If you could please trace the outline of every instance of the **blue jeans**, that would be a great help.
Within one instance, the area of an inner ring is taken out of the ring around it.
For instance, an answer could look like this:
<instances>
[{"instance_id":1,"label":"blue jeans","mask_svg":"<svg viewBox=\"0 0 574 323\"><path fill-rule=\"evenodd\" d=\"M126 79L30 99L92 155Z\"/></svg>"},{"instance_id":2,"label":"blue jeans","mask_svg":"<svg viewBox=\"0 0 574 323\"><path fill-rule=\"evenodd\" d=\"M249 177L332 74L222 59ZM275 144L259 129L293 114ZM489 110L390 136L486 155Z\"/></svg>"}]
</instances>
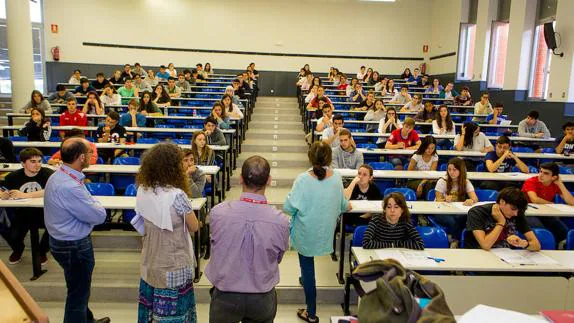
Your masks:
<instances>
[{"instance_id":1,"label":"blue jeans","mask_svg":"<svg viewBox=\"0 0 574 323\"><path fill-rule=\"evenodd\" d=\"M49 243L52 256L59 264L63 268L67 287L67 294L64 318L64 323L71 323L94 322L93 315L88 306L92 275L95 263L93 248L90 236L79 240L71 241L64 241L55 239L50 236Z\"/></svg>"},{"instance_id":2,"label":"blue jeans","mask_svg":"<svg viewBox=\"0 0 574 323\"><path fill-rule=\"evenodd\" d=\"M314 261L314 257L308 257L298 254L299 258L301 273L307 308L309 318L314 319L316 316L316 285L315 276Z\"/></svg>"}]
</instances>

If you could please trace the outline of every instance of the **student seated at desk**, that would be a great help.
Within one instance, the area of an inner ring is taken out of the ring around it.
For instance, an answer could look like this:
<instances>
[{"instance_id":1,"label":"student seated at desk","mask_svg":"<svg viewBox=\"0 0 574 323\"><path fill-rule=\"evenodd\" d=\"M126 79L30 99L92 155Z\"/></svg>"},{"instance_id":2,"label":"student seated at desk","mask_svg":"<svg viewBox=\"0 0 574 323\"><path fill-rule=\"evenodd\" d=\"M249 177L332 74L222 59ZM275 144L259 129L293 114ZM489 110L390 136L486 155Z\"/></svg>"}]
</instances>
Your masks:
<instances>
[{"instance_id":1,"label":"student seated at desk","mask_svg":"<svg viewBox=\"0 0 574 323\"><path fill-rule=\"evenodd\" d=\"M478 198L471 182L467 178L466 169L464 160L457 158L453 158L448 161L446 177L440 178L437 182L435 189L435 201L440 202L463 202L464 205L469 206L478 202ZM450 234L451 247L456 247L460 238L466 222L466 215L434 215L436 221L447 229Z\"/></svg>"},{"instance_id":2,"label":"student seated at desk","mask_svg":"<svg viewBox=\"0 0 574 323\"><path fill-rule=\"evenodd\" d=\"M183 73L179 73L177 77L177 81L175 85L181 89L181 91L191 91L190 83L189 82L185 80L185 77Z\"/></svg>"},{"instance_id":3,"label":"student seated at desk","mask_svg":"<svg viewBox=\"0 0 574 323\"><path fill-rule=\"evenodd\" d=\"M0 199L19 199L44 197L44 189L49 177L55 172L51 168L42 167L42 152L35 148L25 148L20 152L19 158L23 168L9 173L4 180L4 186L0 192ZM12 265L19 263L25 248L24 240L28 232L32 226L40 227L44 227L43 214L43 208L13 208L14 216L11 223L10 232L4 236L13 251L9 258L9 263ZM39 248L41 265L47 264L47 254L49 250L49 241L48 232L44 231L41 239Z\"/></svg>"},{"instance_id":4,"label":"student seated at desk","mask_svg":"<svg viewBox=\"0 0 574 323\"><path fill-rule=\"evenodd\" d=\"M502 103L496 103L494 107L493 112L487 116L486 121L489 124L495 125L499 125L506 121L508 121L507 117L503 114L504 108ZM512 129L500 127L495 129L497 134L504 134L508 136L512 135Z\"/></svg>"},{"instance_id":5,"label":"student seated at desk","mask_svg":"<svg viewBox=\"0 0 574 323\"><path fill-rule=\"evenodd\" d=\"M322 137L322 141L328 144L333 148L338 147L340 144L339 135L344 126L344 120L342 115L338 114L333 116L332 126L327 128L323 130Z\"/></svg>"},{"instance_id":6,"label":"student seated at desk","mask_svg":"<svg viewBox=\"0 0 574 323\"><path fill-rule=\"evenodd\" d=\"M181 96L181 88L179 88L176 84L176 78L171 76L168 79L167 86L165 89L170 98L180 98Z\"/></svg>"},{"instance_id":7,"label":"student seated at desk","mask_svg":"<svg viewBox=\"0 0 574 323\"><path fill-rule=\"evenodd\" d=\"M74 93L75 96L86 96L89 92L93 91L96 92L96 89L92 87L88 79L86 78L82 78L79 86L75 88Z\"/></svg>"},{"instance_id":8,"label":"student seated at desk","mask_svg":"<svg viewBox=\"0 0 574 323\"><path fill-rule=\"evenodd\" d=\"M56 88L56 92L52 93L48 98L49 103L59 103L57 104L65 103L70 98L75 98L73 94L71 92L67 91L66 87L62 84L58 84Z\"/></svg>"},{"instance_id":9,"label":"student seated at desk","mask_svg":"<svg viewBox=\"0 0 574 323\"><path fill-rule=\"evenodd\" d=\"M189 183L191 195L190 198L199 198L203 197L203 193L206 181L206 176L201 169L197 167L195 161L195 157L192 149L185 148L183 151L183 168L186 174L189 178Z\"/></svg>"},{"instance_id":10,"label":"student seated at desk","mask_svg":"<svg viewBox=\"0 0 574 323\"><path fill-rule=\"evenodd\" d=\"M156 104L158 107L162 107L171 106L171 100L165 88L162 84L159 84L155 86L154 91L152 94L152 102Z\"/></svg>"},{"instance_id":11,"label":"student seated at desk","mask_svg":"<svg viewBox=\"0 0 574 323\"><path fill-rule=\"evenodd\" d=\"M556 153L561 154L567 155L574 154L574 122L569 121L565 123L562 127L563 132L563 136L556 139L555 144L555 149Z\"/></svg>"},{"instance_id":12,"label":"student seated at desk","mask_svg":"<svg viewBox=\"0 0 574 323\"><path fill-rule=\"evenodd\" d=\"M402 86L399 93L394 94L394 95L389 104L406 104L412 101L411 95L408 92L408 87L406 86ZM390 80L389 83L391 83Z\"/></svg>"},{"instance_id":13,"label":"student seated at desk","mask_svg":"<svg viewBox=\"0 0 574 323\"><path fill-rule=\"evenodd\" d=\"M402 128L402 124L400 120L397 115L396 109L393 107L389 107L386 111L385 117L379 121L378 129L378 133L381 134L391 133L396 130ZM378 137L376 143L379 148L384 148L387 140L383 137Z\"/></svg>"},{"instance_id":14,"label":"student seated at desk","mask_svg":"<svg viewBox=\"0 0 574 323\"><path fill-rule=\"evenodd\" d=\"M364 80L362 79L365 77L366 73L366 68L365 66L361 66L360 69L360 71L356 74L356 78L360 80Z\"/></svg>"},{"instance_id":15,"label":"student seated at desk","mask_svg":"<svg viewBox=\"0 0 574 323\"><path fill-rule=\"evenodd\" d=\"M73 129L66 131L64 137L63 141L64 141L70 138L85 138L85 134L82 130L77 128L73 128ZM90 157L90 165L94 165L97 164L98 156L98 152L96 144L88 141L91 149L93 151ZM48 161L48 165L59 165L62 163L61 156L61 151L59 150L55 153L54 153Z\"/></svg>"},{"instance_id":16,"label":"student seated at desk","mask_svg":"<svg viewBox=\"0 0 574 323\"><path fill-rule=\"evenodd\" d=\"M99 97L96 92L92 91L87 94L86 102L85 100L82 110L83 114L92 114L103 115L105 114L104 107Z\"/></svg>"},{"instance_id":17,"label":"student seated at desk","mask_svg":"<svg viewBox=\"0 0 574 323\"><path fill-rule=\"evenodd\" d=\"M350 94L350 98L351 98L350 102L354 102L356 103L361 102L367 98L366 96L366 92L364 91L361 83L359 82L357 82L354 86L353 90Z\"/></svg>"},{"instance_id":18,"label":"student seated at desk","mask_svg":"<svg viewBox=\"0 0 574 323\"><path fill-rule=\"evenodd\" d=\"M108 114L104 124L99 126L96 132L96 138L99 143L104 143L125 144L126 138L126 129L118 123L120 118L118 113L114 111L110 111ZM101 151L100 155L106 163L109 159L112 163L114 158L120 156L125 152L121 149L105 149Z\"/></svg>"},{"instance_id":19,"label":"student seated at desk","mask_svg":"<svg viewBox=\"0 0 574 323\"><path fill-rule=\"evenodd\" d=\"M403 112L418 112L424 109L421 96L418 94L413 95L413 96L412 100L408 102L402 107L400 111Z\"/></svg>"},{"instance_id":20,"label":"student seated at desk","mask_svg":"<svg viewBox=\"0 0 574 323\"><path fill-rule=\"evenodd\" d=\"M30 114L30 120L25 124L23 128L19 130L19 134L27 137L28 141L48 141L51 135L51 131L52 131L49 118L46 118L44 110L40 108L32 108Z\"/></svg>"},{"instance_id":21,"label":"student seated at desk","mask_svg":"<svg viewBox=\"0 0 574 323\"><path fill-rule=\"evenodd\" d=\"M138 112L139 105L138 100L134 99L130 99L128 106L128 112L121 115L120 119L119 124L124 127L146 127L146 116ZM133 135L133 133L129 133L127 134Z\"/></svg>"},{"instance_id":22,"label":"student seated at desk","mask_svg":"<svg viewBox=\"0 0 574 323\"><path fill-rule=\"evenodd\" d=\"M124 82L124 78L122 75L122 71L118 70L114 70L113 76L109 78L109 82L113 84L123 84Z\"/></svg>"},{"instance_id":23,"label":"student seated at desk","mask_svg":"<svg viewBox=\"0 0 574 323\"><path fill-rule=\"evenodd\" d=\"M527 174L529 173L528 166L517 157L511 150L511 140L506 136L500 136L497 140L495 150L486 154L485 161L486 169L491 173L511 173L514 166L518 167L521 172ZM521 187L521 183L514 181L483 181L480 186L483 189L489 189L499 191L506 187Z\"/></svg>"},{"instance_id":24,"label":"student seated at desk","mask_svg":"<svg viewBox=\"0 0 574 323\"><path fill-rule=\"evenodd\" d=\"M371 83L371 81L373 77L374 72L372 68L368 68L366 73L364 77L363 78L363 82L364 82L369 85L373 85Z\"/></svg>"},{"instance_id":25,"label":"student seated at desk","mask_svg":"<svg viewBox=\"0 0 574 323\"><path fill-rule=\"evenodd\" d=\"M198 165L207 166L211 166L215 164L215 154L213 150L208 146L208 136L206 132L202 131L199 131L194 133L192 140L191 150L194 156L194 162Z\"/></svg>"},{"instance_id":26,"label":"student seated at desk","mask_svg":"<svg viewBox=\"0 0 574 323\"><path fill-rule=\"evenodd\" d=\"M75 69L72 76L70 78L68 82L70 84L78 85L80 84L81 76L81 72L79 69Z\"/></svg>"},{"instance_id":27,"label":"student seated at desk","mask_svg":"<svg viewBox=\"0 0 574 323\"><path fill-rule=\"evenodd\" d=\"M351 80L350 84L346 87L345 91L345 95L349 98L351 98L354 96L353 93L355 89L356 84L360 83L359 82L359 80L355 77L354 76Z\"/></svg>"},{"instance_id":28,"label":"student seated at desk","mask_svg":"<svg viewBox=\"0 0 574 323\"><path fill-rule=\"evenodd\" d=\"M553 204L555 196L558 195L569 205L574 205L574 198L559 177L559 166L555 163L551 162L541 164L538 176L534 176L525 181L521 191L526 193L529 202L537 204ZM536 217L528 216L528 222L531 227L542 227L551 231L557 242L561 242L566 239L568 228L558 217Z\"/></svg>"},{"instance_id":29,"label":"student seated at desk","mask_svg":"<svg viewBox=\"0 0 574 323\"><path fill-rule=\"evenodd\" d=\"M418 68L416 68L413 70L413 74L409 76L408 81L407 83L411 85L415 85L419 83L420 82L422 78L420 73L420 69Z\"/></svg>"},{"instance_id":30,"label":"student seated at desk","mask_svg":"<svg viewBox=\"0 0 574 323\"><path fill-rule=\"evenodd\" d=\"M456 136L455 126L447 106L443 104L444 105L440 105L436 113L435 119L432 122L432 130L433 134L438 135L449 135ZM451 140L447 139L441 139L437 141L437 144L443 147L443 149L450 149L453 145Z\"/></svg>"},{"instance_id":31,"label":"student seated at desk","mask_svg":"<svg viewBox=\"0 0 574 323\"><path fill-rule=\"evenodd\" d=\"M489 114L493 113L493 109L491 104L489 101L489 95L487 92L483 92L485 93L482 93L480 101L475 104L474 109L474 113L475 115L482 114ZM473 122L484 122L485 118L481 116L474 116L472 119Z\"/></svg>"},{"instance_id":32,"label":"student seated at desk","mask_svg":"<svg viewBox=\"0 0 574 323\"><path fill-rule=\"evenodd\" d=\"M379 121L385 117L386 113L385 107L382 99L376 99L374 102L374 106L371 108L369 108L364 118L365 121ZM375 133L378 127L378 125L376 124L367 124L366 127L366 131L370 133Z\"/></svg>"},{"instance_id":33,"label":"student seated at desk","mask_svg":"<svg viewBox=\"0 0 574 323\"><path fill-rule=\"evenodd\" d=\"M333 123L333 111L328 103L325 103L322 107L322 111L321 109L322 115L317 120L315 131L319 133L319 132L323 132L326 128L332 127ZM316 113L316 117L317 115L319 113Z\"/></svg>"},{"instance_id":34,"label":"student seated at desk","mask_svg":"<svg viewBox=\"0 0 574 323\"><path fill-rule=\"evenodd\" d=\"M443 91L440 92L439 97L439 98L443 99L452 100L456 97L460 95L459 94L455 89L454 91L454 85L452 82L448 82L446 86Z\"/></svg>"},{"instance_id":35,"label":"student seated at desk","mask_svg":"<svg viewBox=\"0 0 574 323\"><path fill-rule=\"evenodd\" d=\"M92 81L91 84L92 87L97 90L101 90L103 89L105 85L109 83L109 81L105 79L105 77L104 73L100 72L99 71L96 75L96 80Z\"/></svg>"},{"instance_id":36,"label":"student seated at desk","mask_svg":"<svg viewBox=\"0 0 574 323\"><path fill-rule=\"evenodd\" d=\"M228 94L224 94L221 99L221 104L223 109L230 118L241 119L245 118L243 114L239 108L240 107L232 102L233 101L232 96Z\"/></svg>"},{"instance_id":37,"label":"student seated at desk","mask_svg":"<svg viewBox=\"0 0 574 323\"><path fill-rule=\"evenodd\" d=\"M130 78L125 78L125 82L123 86L120 87L117 91L117 92L122 98L122 104L128 104L129 100L128 98L133 97L138 97L139 95L139 90L133 86L132 79Z\"/></svg>"},{"instance_id":38,"label":"student seated at desk","mask_svg":"<svg viewBox=\"0 0 574 323\"><path fill-rule=\"evenodd\" d=\"M121 75L122 78L124 78L124 80L128 78L133 79L134 75L134 74L131 69L131 65L129 64L125 64L124 67L124 69Z\"/></svg>"},{"instance_id":39,"label":"student seated at desk","mask_svg":"<svg viewBox=\"0 0 574 323\"><path fill-rule=\"evenodd\" d=\"M350 131L347 129L342 129L339 132L339 139L340 145L332 149L332 168L337 169L341 168L346 169L358 169L363 163L363 156L362 152L358 151L355 144Z\"/></svg>"},{"instance_id":40,"label":"student seated at desk","mask_svg":"<svg viewBox=\"0 0 574 323\"><path fill-rule=\"evenodd\" d=\"M525 249L532 251L539 251L541 247L539 242L535 235L531 230L526 218L525 213L528 206L526 195L517 188L510 187L501 190L496 199L496 203L486 204L473 207L469 211L466 225L465 242L464 248L489 250L492 248L509 248L511 247ZM523 234L526 240L519 237L518 233Z\"/></svg>"},{"instance_id":41,"label":"student seated at desk","mask_svg":"<svg viewBox=\"0 0 574 323\"><path fill-rule=\"evenodd\" d=\"M345 197L350 200L381 200L383 197L380 191L376 185L373 181L373 169L370 165L366 164L361 164L358 169L357 176L353 178L353 179L349 185L345 190Z\"/></svg>"},{"instance_id":42,"label":"student seated at desk","mask_svg":"<svg viewBox=\"0 0 574 323\"><path fill-rule=\"evenodd\" d=\"M70 98L67 102L67 110L61 114L59 118L60 120L60 126L76 126L83 127L87 126L87 122L88 122L86 114L82 111L78 111L77 107L77 103L75 98ZM65 137L66 131L60 131L60 137L63 138Z\"/></svg>"},{"instance_id":43,"label":"student seated at desk","mask_svg":"<svg viewBox=\"0 0 574 323\"><path fill-rule=\"evenodd\" d=\"M415 125L415 121L410 117L405 119L402 128L394 130L388 138L385 145L385 149L398 149L417 150L421 144L421 141L416 130L414 130ZM403 169L403 165L406 161L406 159L401 157L396 156L394 157L390 156L391 162L395 167L398 171Z\"/></svg>"},{"instance_id":44,"label":"student seated at desk","mask_svg":"<svg viewBox=\"0 0 574 323\"><path fill-rule=\"evenodd\" d=\"M436 116L436 112L433 103L430 101L426 101L424 104L424 108L417 113L415 117L414 116L415 121L421 122L425 122L430 123L434 120Z\"/></svg>"},{"instance_id":45,"label":"student seated at desk","mask_svg":"<svg viewBox=\"0 0 574 323\"><path fill-rule=\"evenodd\" d=\"M359 103L360 104L352 109L354 111L366 111L370 109L374 108L375 99L375 95L373 91L371 89L367 94L365 99Z\"/></svg>"},{"instance_id":46,"label":"student seated at desk","mask_svg":"<svg viewBox=\"0 0 574 323\"><path fill-rule=\"evenodd\" d=\"M175 68L173 63L169 63L168 66L168 72L170 76L171 77L176 78L177 76L177 70ZM204 77L207 78L208 74L204 72Z\"/></svg>"},{"instance_id":47,"label":"student seated at desk","mask_svg":"<svg viewBox=\"0 0 574 323\"><path fill-rule=\"evenodd\" d=\"M428 88L425 91L426 94L440 94L440 92L444 90L444 88L440 83L439 79L435 78L434 80L433 78L433 84Z\"/></svg>"},{"instance_id":48,"label":"student seated at desk","mask_svg":"<svg viewBox=\"0 0 574 323\"><path fill-rule=\"evenodd\" d=\"M32 108L37 108L41 109L46 113L52 113L52 108L48 100L43 96L41 92L37 90L33 90L30 97L30 101L22 108L17 112L22 113L30 113L30 112Z\"/></svg>"},{"instance_id":49,"label":"student seated at desk","mask_svg":"<svg viewBox=\"0 0 574 323\"><path fill-rule=\"evenodd\" d=\"M411 157L408 167L408 171L436 171L439 159L436 150L436 141L434 137L429 135L423 139L421 144ZM436 181L424 179L411 179L407 181L407 187L414 190L418 198L426 196L426 193L435 186Z\"/></svg>"},{"instance_id":50,"label":"student seated at desk","mask_svg":"<svg viewBox=\"0 0 574 323\"><path fill-rule=\"evenodd\" d=\"M469 88L465 86L466 87L463 87L460 94L454 98L454 101L455 105L467 106L471 106L473 103Z\"/></svg>"},{"instance_id":51,"label":"student seated at desk","mask_svg":"<svg viewBox=\"0 0 574 323\"><path fill-rule=\"evenodd\" d=\"M395 87L394 85L394 81L395 80L392 79L388 80L386 88L386 96L390 96L392 97L396 96L399 92ZM390 101L389 103L391 103Z\"/></svg>"},{"instance_id":52,"label":"student seated at desk","mask_svg":"<svg viewBox=\"0 0 574 323\"><path fill-rule=\"evenodd\" d=\"M409 210L404 197L401 193L394 192L384 197L383 204L383 214L375 215L372 217L365 232L362 243L363 248L368 249L395 248L404 248L420 250L424 249L424 245L423 241L415 227L411 223L411 218Z\"/></svg>"},{"instance_id":53,"label":"student seated at desk","mask_svg":"<svg viewBox=\"0 0 574 323\"><path fill-rule=\"evenodd\" d=\"M480 127L474 122L465 122L461 128L461 134L457 134L454 139L455 149L458 151L478 151L483 153L487 153L493 150L493 147L489 140L484 133L480 131ZM482 161L482 157L465 157L464 160L466 164L466 169L469 171L475 171L478 162Z\"/></svg>"},{"instance_id":54,"label":"student seated at desk","mask_svg":"<svg viewBox=\"0 0 574 323\"><path fill-rule=\"evenodd\" d=\"M312 99L316 97L317 93L318 85L313 85L309 90L309 91L306 95L304 101L307 106L308 106Z\"/></svg>"},{"instance_id":55,"label":"student seated at desk","mask_svg":"<svg viewBox=\"0 0 574 323\"><path fill-rule=\"evenodd\" d=\"M551 136L550 132L547 127L543 121L539 120L539 115L538 111L533 110L528 113L526 118L521 121L518 126L518 133L520 137L541 138L550 138Z\"/></svg>"},{"instance_id":56,"label":"student seated at desk","mask_svg":"<svg viewBox=\"0 0 574 323\"><path fill-rule=\"evenodd\" d=\"M107 83L104 87L103 91L100 97L100 100L102 104L102 108L103 106L120 105L121 103L121 97L120 95L116 93L116 89L111 83Z\"/></svg>"},{"instance_id":57,"label":"student seated at desk","mask_svg":"<svg viewBox=\"0 0 574 323\"><path fill-rule=\"evenodd\" d=\"M380 95L384 97L387 96L387 88L388 78L382 76L378 82L374 84L374 88L375 92L380 92Z\"/></svg>"},{"instance_id":58,"label":"student seated at desk","mask_svg":"<svg viewBox=\"0 0 574 323\"><path fill-rule=\"evenodd\" d=\"M14 148L13 144L9 139L2 137L0 137L0 162L3 163L14 163L16 162L16 158L14 152Z\"/></svg>"},{"instance_id":59,"label":"student seated at desk","mask_svg":"<svg viewBox=\"0 0 574 323\"><path fill-rule=\"evenodd\" d=\"M307 106L307 110L311 110L319 108L320 104L320 100L324 101L326 103L330 104L333 109L335 108L332 104L331 100L327 97L325 95L325 90L322 86L318 86L317 89L317 95L312 99L311 100Z\"/></svg>"},{"instance_id":60,"label":"student seated at desk","mask_svg":"<svg viewBox=\"0 0 574 323\"><path fill-rule=\"evenodd\" d=\"M159 82L160 81L167 81L167 80L170 76L170 74L166 69L165 65L160 65L159 70L155 75Z\"/></svg>"},{"instance_id":61,"label":"student seated at desk","mask_svg":"<svg viewBox=\"0 0 574 323\"><path fill-rule=\"evenodd\" d=\"M212 108L210 116L216 120L217 120L218 126L221 129L229 129L231 128L230 123L230 118L227 113L226 109L224 109L222 104L220 103L222 102L215 102Z\"/></svg>"},{"instance_id":62,"label":"student seated at desk","mask_svg":"<svg viewBox=\"0 0 574 323\"><path fill-rule=\"evenodd\" d=\"M150 91L152 90L152 88L148 82L142 79L142 76L139 74L134 74L133 81L133 86L138 92L138 93L145 90Z\"/></svg>"},{"instance_id":63,"label":"student seated at desk","mask_svg":"<svg viewBox=\"0 0 574 323\"><path fill-rule=\"evenodd\" d=\"M403 72L400 76L399 78L403 80L408 81L411 76L411 72L409 67L405 68Z\"/></svg>"},{"instance_id":64,"label":"student seated at desk","mask_svg":"<svg viewBox=\"0 0 574 323\"><path fill-rule=\"evenodd\" d=\"M312 84L314 77L312 73L303 72L305 73L303 77L302 77L296 82L296 86L299 86L302 92L303 91L309 91L312 85Z\"/></svg>"},{"instance_id":65,"label":"student seated at desk","mask_svg":"<svg viewBox=\"0 0 574 323\"><path fill-rule=\"evenodd\" d=\"M159 81L159 79L155 77L156 73L152 70L151 69L147 71L147 76L145 79L145 80L149 85L149 86L153 88L158 85Z\"/></svg>"},{"instance_id":66,"label":"student seated at desk","mask_svg":"<svg viewBox=\"0 0 574 323\"><path fill-rule=\"evenodd\" d=\"M423 74L421 77L420 81L417 83L417 87L422 87L426 90L427 89L431 86L431 84L429 80L429 75L427 74Z\"/></svg>"},{"instance_id":67,"label":"student seated at desk","mask_svg":"<svg viewBox=\"0 0 574 323\"><path fill-rule=\"evenodd\" d=\"M228 144L227 143L225 136L222 131L218 127L218 121L211 116L210 116L205 119L204 124L204 130L207 137L207 144L214 145L219 145L223 146Z\"/></svg>"}]
</instances>

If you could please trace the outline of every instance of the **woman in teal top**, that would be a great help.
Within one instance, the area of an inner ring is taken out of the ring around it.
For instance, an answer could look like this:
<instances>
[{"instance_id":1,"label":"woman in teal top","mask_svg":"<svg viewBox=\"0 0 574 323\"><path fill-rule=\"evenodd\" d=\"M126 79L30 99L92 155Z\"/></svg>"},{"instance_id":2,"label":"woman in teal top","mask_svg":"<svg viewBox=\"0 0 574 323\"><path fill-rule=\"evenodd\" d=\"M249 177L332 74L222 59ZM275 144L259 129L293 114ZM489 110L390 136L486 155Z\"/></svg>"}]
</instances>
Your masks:
<instances>
[{"instance_id":1,"label":"woman in teal top","mask_svg":"<svg viewBox=\"0 0 574 323\"><path fill-rule=\"evenodd\" d=\"M314 263L314 257L330 254L333 250L332 242L338 218L341 213L350 209L349 201L345 198L341 175L329 168L332 160L332 151L329 145L320 141L315 143L309 148L308 156L313 168L299 175L294 182L291 191L288 195L284 204L284 210L291 215L290 237L292 246L298 251L301 271L301 281L304 288L307 308L298 310L297 315L303 320L309 322L317 322L316 309L316 293Z\"/></svg>"}]
</instances>

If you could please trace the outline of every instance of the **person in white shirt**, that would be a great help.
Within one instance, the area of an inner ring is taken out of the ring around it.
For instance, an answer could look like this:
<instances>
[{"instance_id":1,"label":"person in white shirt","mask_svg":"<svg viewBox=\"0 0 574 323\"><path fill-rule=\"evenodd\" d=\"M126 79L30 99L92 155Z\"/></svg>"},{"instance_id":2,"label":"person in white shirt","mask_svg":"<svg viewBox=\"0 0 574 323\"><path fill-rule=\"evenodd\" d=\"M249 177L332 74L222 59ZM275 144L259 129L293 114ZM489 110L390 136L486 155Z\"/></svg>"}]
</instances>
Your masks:
<instances>
[{"instance_id":1,"label":"person in white shirt","mask_svg":"<svg viewBox=\"0 0 574 323\"><path fill-rule=\"evenodd\" d=\"M324 104L322 111L323 112L323 116L317 120L315 131L318 132L322 132L327 128L332 126L333 125L333 121L332 119L333 115L333 111L330 105L326 104Z\"/></svg>"},{"instance_id":2,"label":"person in white shirt","mask_svg":"<svg viewBox=\"0 0 574 323\"><path fill-rule=\"evenodd\" d=\"M424 109L424 107L422 103L422 99L420 95L419 94L415 94L412 100L404 105L401 109L400 111L403 112L418 112Z\"/></svg>"},{"instance_id":3,"label":"person in white shirt","mask_svg":"<svg viewBox=\"0 0 574 323\"><path fill-rule=\"evenodd\" d=\"M484 114L488 115L493 113L493 109L491 104L489 101L489 94L485 92L486 93L482 93L480 101L475 104L474 110L474 114ZM478 122L485 122L486 118L487 117L478 116L474 116L471 121Z\"/></svg>"},{"instance_id":4,"label":"person in white shirt","mask_svg":"<svg viewBox=\"0 0 574 323\"><path fill-rule=\"evenodd\" d=\"M438 135L449 135L456 136L455 126L447 106L443 104L444 105L440 105L437 111L437 117L432 122L432 128L433 134ZM436 143L444 149L450 149L453 145L451 140L447 139L441 139Z\"/></svg>"},{"instance_id":5,"label":"person in white shirt","mask_svg":"<svg viewBox=\"0 0 574 323\"><path fill-rule=\"evenodd\" d=\"M480 131L480 127L474 122L465 122L461 129L461 134L456 134L454 141L456 151L478 151L483 153L487 153L493 150L494 147L484 133ZM471 171L475 171L477 164L485 158L481 157L466 157L464 158L467 170Z\"/></svg>"},{"instance_id":6,"label":"person in white shirt","mask_svg":"<svg viewBox=\"0 0 574 323\"><path fill-rule=\"evenodd\" d=\"M402 128L402 124L398 117L395 107L390 107L386 109L386 114L384 118L380 119L378 129L378 134L386 134L391 132L397 129ZM384 148L386 141L385 137L378 137L376 144L380 148Z\"/></svg>"},{"instance_id":7,"label":"person in white shirt","mask_svg":"<svg viewBox=\"0 0 574 323\"><path fill-rule=\"evenodd\" d=\"M79 69L75 69L72 76L70 78L68 82L69 84L80 85L81 76L81 72Z\"/></svg>"},{"instance_id":8,"label":"person in white shirt","mask_svg":"<svg viewBox=\"0 0 574 323\"><path fill-rule=\"evenodd\" d=\"M121 95L117 94L114 86L108 83L104 87L102 95L100 96L100 100L105 106L116 105L120 105L121 103Z\"/></svg>"},{"instance_id":9,"label":"person in white shirt","mask_svg":"<svg viewBox=\"0 0 574 323\"><path fill-rule=\"evenodd\" d=\"M411 101L413 99L412 98L408 92L408 88L406 86L402 86L400 92L394 95L394 96L389 103L394 104L405 104Z\"/></svg>"},{"instance_id":10,"label":"person in white shirt","mask_svg":"<svg viewBox=\"0 0 574 323\"><path fill-rule=\"evenodd\" d=\"M357 74L356 76L357 78L358 79L362 81L366 74L366 67L361 65L360 70Z\"/></svg>"}]
</instances>

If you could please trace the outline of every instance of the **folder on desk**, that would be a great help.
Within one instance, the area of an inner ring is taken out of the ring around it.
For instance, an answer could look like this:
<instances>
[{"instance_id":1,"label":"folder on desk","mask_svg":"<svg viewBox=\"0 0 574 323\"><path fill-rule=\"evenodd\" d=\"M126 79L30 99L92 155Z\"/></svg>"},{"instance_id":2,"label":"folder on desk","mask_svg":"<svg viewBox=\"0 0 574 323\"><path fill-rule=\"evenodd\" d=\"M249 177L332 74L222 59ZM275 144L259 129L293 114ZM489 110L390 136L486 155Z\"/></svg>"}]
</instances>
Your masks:
<instances>
[{"instance_id":1,"label":"folder on desk","mask_svg":"<svg viewBox=\"0 0 574 323\"><path fill-rule=\"evenodd\" d=\"M540 311L540 314L546 319L550 322L557 323L559 323L574 322L574 311L565 311L554 310L550 311Z\"/></svg>"}]
</instances>

